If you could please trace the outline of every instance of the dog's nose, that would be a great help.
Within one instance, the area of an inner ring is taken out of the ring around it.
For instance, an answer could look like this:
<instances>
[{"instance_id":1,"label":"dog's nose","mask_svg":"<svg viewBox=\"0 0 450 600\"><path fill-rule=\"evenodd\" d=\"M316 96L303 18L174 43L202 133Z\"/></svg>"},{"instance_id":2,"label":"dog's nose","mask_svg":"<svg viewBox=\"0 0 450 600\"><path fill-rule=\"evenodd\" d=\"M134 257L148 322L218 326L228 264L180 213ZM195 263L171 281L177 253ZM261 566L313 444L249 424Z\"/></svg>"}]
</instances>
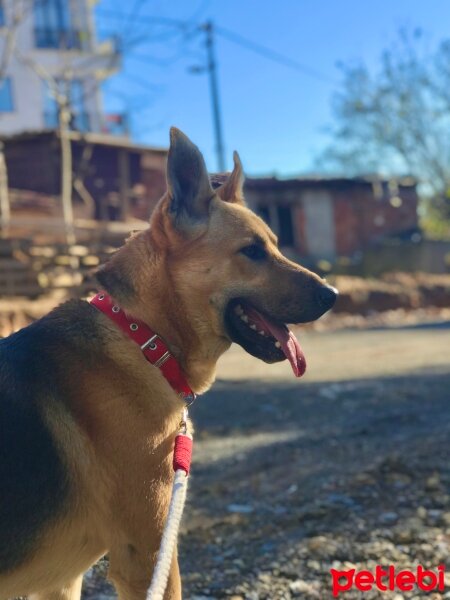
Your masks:
<instances>
[{"instance_id":1,"label":"dog's nose","mask_svg":"<svg viewBox=\"0 0 450 600\"><path fill-rule=\"evenodd\" d=\"M331 309L337 299L338 293L337 289L331 286L327 285L322 285L316 292L316 299L321 308L327 310Z\"/></svg>"}]
</instances>

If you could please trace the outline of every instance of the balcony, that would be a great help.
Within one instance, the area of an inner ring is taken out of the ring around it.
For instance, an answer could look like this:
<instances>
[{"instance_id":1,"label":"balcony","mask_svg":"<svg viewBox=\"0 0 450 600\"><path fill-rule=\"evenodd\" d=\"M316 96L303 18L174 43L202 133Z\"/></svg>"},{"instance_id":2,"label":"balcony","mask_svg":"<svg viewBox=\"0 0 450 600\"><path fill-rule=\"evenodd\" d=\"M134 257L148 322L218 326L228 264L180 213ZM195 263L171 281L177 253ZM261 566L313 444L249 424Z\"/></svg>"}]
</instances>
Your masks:
<instances>
[{"instance_id":1,"label":"balcony","mask_svg":"<svg viewBox=\"0 0 450 600\"><path fill-rule=\"evenodd\" d=\"M90 116L87 112L81 111L83 112L73 112L71 117L70 124L70 129L76 131L85 132L89 132L91 129L91 120ZM45 127L51 129L55 129L59 127L59 120L58 113L55 109L55 111L44 111L44 121Z\"/></svg>"},{"instance_id":2,"label":"balcony","mask_svg":"<svg viewBox=\"0 0 450 600\"><path fill-rule=\"evenodd\" d=\"M86 49L89 39L89 33L86 31L71 29L63 29L51 27L38 27L34 29L35 37L35 47L42 49L75 50L81 50Z\"/></svg>"},{"instance_id":3,"label":"balcony","mask_svg":"<svg viewBox=\"0 0 450 600\"><path fill-rule=\"evenodd\" d=\"M106 134L118 136L129 136L129 124L128 115L123 113L111 113L103 115L101 132Z\"/></svg>"}]
</instances>

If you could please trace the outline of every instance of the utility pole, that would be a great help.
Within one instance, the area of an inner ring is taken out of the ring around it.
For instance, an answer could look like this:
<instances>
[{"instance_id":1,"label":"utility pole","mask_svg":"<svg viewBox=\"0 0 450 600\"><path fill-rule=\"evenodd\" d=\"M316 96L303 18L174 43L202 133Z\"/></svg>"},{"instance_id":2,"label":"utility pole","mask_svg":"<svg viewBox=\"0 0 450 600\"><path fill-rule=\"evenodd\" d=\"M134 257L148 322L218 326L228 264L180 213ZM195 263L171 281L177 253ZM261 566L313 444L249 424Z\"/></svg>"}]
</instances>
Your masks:
<instances>
[{"instance_id":1,"label":"utility pole","mask_svg":"<svg viewBox=\"0 0 450 600\"><path fill-rule=\"evenodd\" d=\"M209 76L211 97L216 148L218 171L225 172L225 162L223 136L222 124L218 85L217 74L217 68L215 56L215 50L214 29L212 21L208 21L200 27L206 33L206 39L205 43L207 52L207 69Z\"/></svg>"}]
</instances>

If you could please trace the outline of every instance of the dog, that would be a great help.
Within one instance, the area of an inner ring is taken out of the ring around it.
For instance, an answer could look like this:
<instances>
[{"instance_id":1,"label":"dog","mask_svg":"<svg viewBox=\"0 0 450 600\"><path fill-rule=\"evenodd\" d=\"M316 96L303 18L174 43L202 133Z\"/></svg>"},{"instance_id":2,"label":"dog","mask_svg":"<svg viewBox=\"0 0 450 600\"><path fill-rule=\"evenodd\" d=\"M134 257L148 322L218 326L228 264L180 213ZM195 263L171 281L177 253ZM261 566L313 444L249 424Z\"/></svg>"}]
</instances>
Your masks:
<instances>
[{"instance_id":1,"label":"dog","mask_svg":"<svg viewBox=\"0 0 450 600\"><path fill-rule=\"evenodd\" d=\"M109 553L110 577L121 600L143 600L150 582L166 518L173 477L172 462L173 446L184 401L157 366L148 362L138 344L92 303L71 299L42 318L0 342L0 599L26 595L35 600L79 600L83 573L102 556ZM312 322L333 306L337 292L316 275L281 255L275 235L258 216L246 207L243 194L244 175L238 154L234 153L234 170L220 187L213 189L201 152L183 133L172 127L167 164L167 191L153 212L148 229L133 235L99 270L97 277L102 289L125 314L150 327L163 340L191 390L202 394L213 384L218 359L234 341L252 355L270 364L288 359L296 376L303 375L306 364L300 345L285 324ZM181 583L176 555L172 564L165 599L181 599Z\"/></svg>"}]
</instances>

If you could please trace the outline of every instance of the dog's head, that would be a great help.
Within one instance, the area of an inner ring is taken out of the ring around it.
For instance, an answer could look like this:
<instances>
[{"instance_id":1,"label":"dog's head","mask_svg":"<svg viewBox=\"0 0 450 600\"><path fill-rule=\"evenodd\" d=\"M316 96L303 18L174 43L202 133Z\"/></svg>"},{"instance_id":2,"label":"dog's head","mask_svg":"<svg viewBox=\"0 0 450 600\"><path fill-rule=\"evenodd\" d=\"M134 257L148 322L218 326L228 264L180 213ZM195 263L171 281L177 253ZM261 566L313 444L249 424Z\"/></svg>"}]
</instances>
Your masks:
<instances>
[{"instance_id":1,"label":"dog's head","mask_svg":"<svg viewBox=\"0 0 450 600\"><path fill-rule=\"evenodd\" d=\"M156 255L163 258L158 261L149 256L149 263L158 271L156 275L148 265L148 276L138 275L139 296L144 303L158 300L162 311L170 309L170 319L174 326L190 332L190 336L202 350L203 356L213 358L223 352L231 342L236 342L251 354L268 363L289 359L296 376L303 375L306 364L300 345L286 325L316 320L334 305L337 292L313 273L284 257L278 248L276 237L264 221L246 207L243 195L244 175L238 155L234 153L234 169L224 184L214 190L199 149L181 132L173 127L167 165L168 190L153 213L147 239ZM127 273L120 275L126 281Z\"/></svg>"}]
</instances>

